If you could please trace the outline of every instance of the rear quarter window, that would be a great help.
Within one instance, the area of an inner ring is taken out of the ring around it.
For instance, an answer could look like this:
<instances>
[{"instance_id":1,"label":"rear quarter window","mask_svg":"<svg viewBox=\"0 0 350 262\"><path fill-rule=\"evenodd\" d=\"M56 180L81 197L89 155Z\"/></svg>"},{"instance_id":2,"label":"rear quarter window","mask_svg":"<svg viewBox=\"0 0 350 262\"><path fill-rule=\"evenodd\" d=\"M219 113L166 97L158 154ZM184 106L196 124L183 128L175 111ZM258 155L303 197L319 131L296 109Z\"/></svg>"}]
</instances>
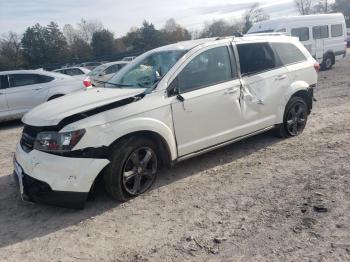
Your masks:
<instances>
[{"instance_id":1,"label":"rear quarter window","mask_svg":"<svg viewBox=\"0 0 350 262\"><path fill-rule=\"evenodd\" d=\"M271 45L274 50L279 57L283 65L286 65L305 61L307 60L305 56L294 44L288 43L271 43Z\"/></svg>"}]
</instances>

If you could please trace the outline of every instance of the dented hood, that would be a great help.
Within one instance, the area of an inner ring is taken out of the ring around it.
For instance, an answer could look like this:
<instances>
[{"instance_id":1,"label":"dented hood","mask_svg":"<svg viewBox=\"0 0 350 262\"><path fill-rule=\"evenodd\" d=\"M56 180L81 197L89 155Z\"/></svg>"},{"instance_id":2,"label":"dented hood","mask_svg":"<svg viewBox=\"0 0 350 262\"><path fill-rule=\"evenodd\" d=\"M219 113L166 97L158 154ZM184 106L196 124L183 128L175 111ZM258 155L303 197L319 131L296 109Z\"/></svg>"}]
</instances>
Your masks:
<instances>
[{"instance_id":1,"label":"dented hood","mask_svg":"<svg viewBox=\"0 0 350 262\"><path fill-rule=\"evenodd\" d=\"M22 119L23 123L33 126L52 126L57 125L66 118L70 117L77 114L89 111L112 104L118 101L125 99L130 98L143 92L146 89L131 89L109 88L94 88L89 90L77 92L46 102L36 107L27 113Z\"/></svg>"}]
</instances>

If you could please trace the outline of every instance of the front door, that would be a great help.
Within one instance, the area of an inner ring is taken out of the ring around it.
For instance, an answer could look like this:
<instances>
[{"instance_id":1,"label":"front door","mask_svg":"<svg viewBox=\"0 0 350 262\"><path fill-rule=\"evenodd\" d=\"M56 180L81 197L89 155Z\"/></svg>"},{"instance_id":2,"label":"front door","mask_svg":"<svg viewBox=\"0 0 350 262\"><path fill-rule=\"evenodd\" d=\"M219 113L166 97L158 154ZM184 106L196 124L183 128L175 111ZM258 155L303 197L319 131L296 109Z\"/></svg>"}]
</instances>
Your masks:
<instances>
[{"instance_id":1,"label":"front door","mask_svg":"<svg viewBox=\"0 0 350 262\"><path fill-rule=\"evenodd\" d=\"M9 110L17 112L25 112L34 107L46 101L49 86L45 83L54 78L33 74L10 74L9 77L9 82L10 86L6 90L6 95L8 103Z\"/></svg>"},{"instance_id":2,"label":"front door","mask_svg":"<svg viewBox=\"0 0 350 262\"><path fill-rule=\"evenodd\" d=\"M181 71L170 86L176 89L180 94L180 98L176 98L176 94L170 99L173 99L172 108L174 126L178 148L178 153L180 157L227 141L241 135L240 130L241 121L240 104L240 82L237 77L235 62L229 59L234 57L230 54L230 50L228 46L217 46L204 50L190 58L190 61Z\"/></svg>"}]
</instances>

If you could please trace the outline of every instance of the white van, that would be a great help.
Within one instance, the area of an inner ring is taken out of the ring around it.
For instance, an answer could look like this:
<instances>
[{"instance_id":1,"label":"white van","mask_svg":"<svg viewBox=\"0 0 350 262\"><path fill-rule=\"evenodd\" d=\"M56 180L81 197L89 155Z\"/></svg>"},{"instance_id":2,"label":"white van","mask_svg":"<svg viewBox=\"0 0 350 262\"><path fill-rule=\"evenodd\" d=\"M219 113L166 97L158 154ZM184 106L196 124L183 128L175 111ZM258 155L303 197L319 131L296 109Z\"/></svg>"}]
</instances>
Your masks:
<instances>
[{"instance_id":1,"label":"white van","mask_svg":"<svg viewBox=\"0 0 350 262\"><path fill-rule=\"evenodd\" d=\"M342 13L336 13L332 14L323 14L286 17L264 21L254 24L252 28L248 31L248 34L260 33L281 32L293 36L299 37L300 40L311 54L321 65L324 70L330 69L334 65L335 61L342 59L346 56L346 44L347 39L346 26L344 16Z\"/></svg>"}]
</instances>

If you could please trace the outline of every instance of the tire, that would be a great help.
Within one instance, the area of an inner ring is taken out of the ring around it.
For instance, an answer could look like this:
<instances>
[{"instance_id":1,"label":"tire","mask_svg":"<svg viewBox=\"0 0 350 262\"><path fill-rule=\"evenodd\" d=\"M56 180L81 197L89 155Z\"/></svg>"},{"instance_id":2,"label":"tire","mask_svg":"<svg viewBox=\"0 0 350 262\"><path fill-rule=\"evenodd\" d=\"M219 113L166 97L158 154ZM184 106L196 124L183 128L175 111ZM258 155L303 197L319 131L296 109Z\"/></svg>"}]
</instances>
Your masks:
<instances>
[{"instance_id":1,"label":"tire","mask_svg":"<svg viewBox=\"0 0 350 262\"><path fill-rule=\"evenodd\" d=\"M119 201L124 202L145 192L150 189L154 182L159 168L159 160L157 146L152 140L147 138L136 137L123 140L113 146L110 158L111 163L106 169L104 176L105 185L107 193L113 198Z\"/></svg>"},{"instance_id":2,"label":"tire","mask_svg":"<svg viewBox=\"0 0 350 262\"><path fill-rule=\"evenodd\" d=\"M330 70L332 67L334 63L334 59L332 55L330 54L326 54L324 58L321 67L322 65L322 70Z\"/></svg>"},{"instance_id":3,"label":"tire","mask_svg":"<svg viewBox=\"0 0 350 262\"><path fill-rule=\"evenodd\" d=\"M304 99L300 97L292 97L287 104L285 110L283 123L279 125L275 128L275 135L282 138L286 138L300 135L303 131L306 125L308 116L308 107Z\"/></svg>"},{"instance_id":4,"label":"tire","mask_svg":"<svg viewBox=\"0 0 350 262\"><path fill-rule=\"evenodd\" d=\"M59 95L54 95L47 100L48 101L58 98L63 96L65 95L63 95L57 94Z\"/></svg>"}]
</instances>

